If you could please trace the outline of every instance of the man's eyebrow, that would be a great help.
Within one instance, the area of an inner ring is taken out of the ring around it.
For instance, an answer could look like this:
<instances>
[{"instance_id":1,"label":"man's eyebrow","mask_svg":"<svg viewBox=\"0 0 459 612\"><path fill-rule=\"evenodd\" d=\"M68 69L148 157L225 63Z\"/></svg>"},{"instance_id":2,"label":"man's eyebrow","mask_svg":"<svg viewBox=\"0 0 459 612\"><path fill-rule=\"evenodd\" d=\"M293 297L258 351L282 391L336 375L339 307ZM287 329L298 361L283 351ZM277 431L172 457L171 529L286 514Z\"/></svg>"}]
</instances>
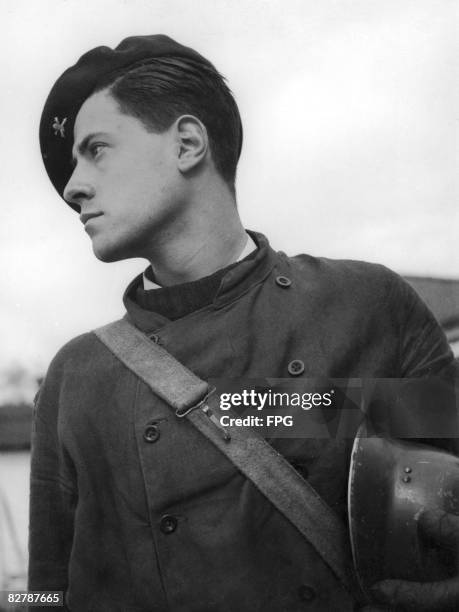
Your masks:
<instances>
[{"instance_id":1,"label":"man's eyebrow","mask_svg":"<svg viewBox=\"0 0 459 612\"><path fill-rule=\"evenodd\" d=\"M84 137L77 147L77 150L80 155L84 155L86 151L91 140L95 138L102 137L106 137L109 135L105 132L93 132ZM72 150L72 166L75 167L77 160L74 152L75 146Z\"/></svg>"}]
</instances>

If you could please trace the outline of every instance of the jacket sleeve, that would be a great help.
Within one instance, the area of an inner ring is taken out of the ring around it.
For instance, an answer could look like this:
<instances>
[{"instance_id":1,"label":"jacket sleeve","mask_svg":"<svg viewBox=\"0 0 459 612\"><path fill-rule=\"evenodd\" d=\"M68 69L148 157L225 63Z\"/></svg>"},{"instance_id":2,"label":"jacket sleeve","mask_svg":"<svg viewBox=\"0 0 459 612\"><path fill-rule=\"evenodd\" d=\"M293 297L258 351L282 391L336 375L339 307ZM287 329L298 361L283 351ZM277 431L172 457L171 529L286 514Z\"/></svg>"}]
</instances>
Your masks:
<instances>
[{"instance_id":1,"label":"jacket sleeve","mask_svg":"<svg viewBox=\"0 0 459 612\"><path fill-rule=\"evenodd\" d=\"M411 438L418 438L419 442L434 444L457 454L459 450L458 393L459 365L450 348L444 332L431 311L410 285L398 276L394 274L391 298L391 309L398 322L399 328L399 380L395 382L395 401L391 402L392 407L391 422L400 424L400 431L394 431L395 437L405 437L404 433L409 432Z\"/></svg>"},{"instance_id":2,"label":"jacket sleeve","mask_svg":"<svg viewBox=\"0 0 459 612\"><path fill-rule=\"evenodd\" d=\"M392 308L398 312L400 329L400 377L451 376L455 370L457 375L457 363L449 346L444 332L431 311L417 293L406 281L396 276L392 291Z\"/></svg>"},{"instance_id":3,"label":"jacket sleeve","mask_svg":"<svg viewBox=\"0 0 459 612\"><path fill-rule=\"evenodd\" d=\"M31 463L29 526L29 555L28 588L34 591L64 591L64 596L68 586L68 568L73 536L74 513L77 500L76 479L72 473L71 461L60 444L59 429L59 384L51 369L46 378L35 402L33 416Z\"/></svg>"}]
</instances>

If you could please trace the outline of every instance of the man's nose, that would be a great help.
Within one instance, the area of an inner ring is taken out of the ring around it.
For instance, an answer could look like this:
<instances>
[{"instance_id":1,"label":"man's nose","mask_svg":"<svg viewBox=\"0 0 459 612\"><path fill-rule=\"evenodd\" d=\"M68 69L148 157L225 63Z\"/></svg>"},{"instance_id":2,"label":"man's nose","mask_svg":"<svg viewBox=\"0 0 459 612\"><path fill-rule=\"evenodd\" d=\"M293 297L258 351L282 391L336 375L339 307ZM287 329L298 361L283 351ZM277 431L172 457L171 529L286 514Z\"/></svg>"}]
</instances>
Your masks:
<instances>
[{"instance_id":1,"label":"man's nose","mask_svg":"<svg viewBox=\"0 0 459 612\"><path fill-rule=\"evenodd\" d=\"M81 210L82 203L94 197L94 188L92 184L79 173L77 171L76 167L73 173L64 189L63 196L64 200L72 206L76 206Z\"/></svg>"}]
</instances>

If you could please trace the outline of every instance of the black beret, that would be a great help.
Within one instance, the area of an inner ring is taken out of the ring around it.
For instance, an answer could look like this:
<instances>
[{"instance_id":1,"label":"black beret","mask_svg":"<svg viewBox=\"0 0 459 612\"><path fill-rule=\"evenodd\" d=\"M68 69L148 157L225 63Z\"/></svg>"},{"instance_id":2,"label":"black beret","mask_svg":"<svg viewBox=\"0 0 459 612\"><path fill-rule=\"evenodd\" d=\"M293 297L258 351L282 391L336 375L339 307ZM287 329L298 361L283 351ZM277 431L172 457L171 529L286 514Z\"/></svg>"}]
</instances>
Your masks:
<instances>
[{"instance_id":1,"label":"black beret","mask_svg":"<svg viewBox=\"0 0 459 612\"><path fill-rule=\"evenodd\" d=\"M104 45L97 47L84 54L75 65L67 69L55 83L46 101L40 123L40 141L41 151L46 170L55 188L62 197L64 189L73 171L72 162L73 132L75 119L81 106L97 87L97 85L111 73L123 68L127 68L152 58L164 56L170 56L190 58L212 68L212 64L194 50L178 43L164 35L148 35L125 38L114 50Z\"/></svg>"}]
</instances>

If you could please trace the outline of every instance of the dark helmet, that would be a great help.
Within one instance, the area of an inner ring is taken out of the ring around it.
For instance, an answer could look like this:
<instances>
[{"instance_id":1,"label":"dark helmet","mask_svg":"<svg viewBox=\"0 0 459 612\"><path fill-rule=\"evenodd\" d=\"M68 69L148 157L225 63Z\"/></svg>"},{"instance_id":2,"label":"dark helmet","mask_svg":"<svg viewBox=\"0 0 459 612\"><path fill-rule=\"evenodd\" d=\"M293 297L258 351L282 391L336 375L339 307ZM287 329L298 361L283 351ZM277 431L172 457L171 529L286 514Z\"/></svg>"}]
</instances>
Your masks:
<instances>
[{"instance_id":1,"label":"dark helmet","mask_svg":"<svg viewBox=\"0 0 459 612\"><path fill-rule=\"evenodd\" d=\"M428 545L418 534L417 518L424 509L437 509L459 515L459 457L426 445L380 437L368 437L362 426L354 442L349 476L348 505L351 542L354 561L361 588L368 593L369 586L380 580L394 578L424 582L448 578L454 571L455 563L450 553Z\"/></svg>"}]
</instances>

